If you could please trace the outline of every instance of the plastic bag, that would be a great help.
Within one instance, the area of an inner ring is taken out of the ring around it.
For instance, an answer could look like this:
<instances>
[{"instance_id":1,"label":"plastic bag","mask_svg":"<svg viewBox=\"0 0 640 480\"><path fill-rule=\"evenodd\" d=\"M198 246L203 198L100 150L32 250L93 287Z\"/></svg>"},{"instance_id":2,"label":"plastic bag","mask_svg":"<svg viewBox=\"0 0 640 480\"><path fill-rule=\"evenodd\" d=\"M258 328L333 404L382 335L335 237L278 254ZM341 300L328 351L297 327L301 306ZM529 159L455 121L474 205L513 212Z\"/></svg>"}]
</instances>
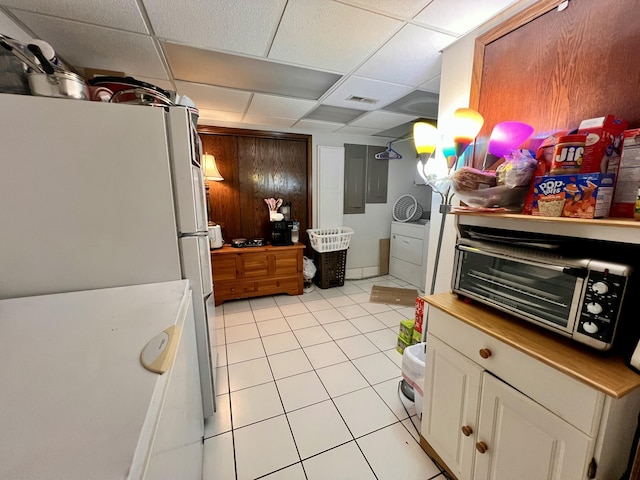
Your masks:
<instances>
[{"instance_id":1,"label":"plastic bag","mask_svg":"<svg viewBox=\"0 0 640 480\"><path fill-rule=\"evenodd\" d=\"M529 150L517 150L505 156L505 162L496 168L497 186L503 185L511 188L528 186L530 181L537 166L537 162Z\"/></svg>"},{"instance_id":2,"label":"plastic bag","mask_svg":"<svg viewBox=\"0 0 640 480\"><path fill-rule=\"evenodd\" d=\"M317 270L316 267L311 259L304 256L303 259L303 278L307 280L311 280L313 279L315 275Z\"/></svg>"}]
</instances>

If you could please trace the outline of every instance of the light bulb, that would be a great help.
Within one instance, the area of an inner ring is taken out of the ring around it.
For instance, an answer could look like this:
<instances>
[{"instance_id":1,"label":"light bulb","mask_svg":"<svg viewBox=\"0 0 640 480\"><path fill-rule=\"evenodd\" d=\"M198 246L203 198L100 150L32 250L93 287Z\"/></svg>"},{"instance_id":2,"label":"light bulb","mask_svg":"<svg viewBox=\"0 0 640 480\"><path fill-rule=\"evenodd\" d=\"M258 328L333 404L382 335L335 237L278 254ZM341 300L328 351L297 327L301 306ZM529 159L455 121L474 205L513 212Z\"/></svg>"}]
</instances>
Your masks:
<instances>
[{"instance_id":1,"label":"light bulb","mask_svg":"<svg viewBox=\"0 0 640 480\"><path fill-rule=\"evenodd\" d=\"M436 147L437 137L437 129L432 125L425 122L416 122L413 127L413 141L418 154L425 154L429 155L433 153Z\"/></svg>"}]
</instances>

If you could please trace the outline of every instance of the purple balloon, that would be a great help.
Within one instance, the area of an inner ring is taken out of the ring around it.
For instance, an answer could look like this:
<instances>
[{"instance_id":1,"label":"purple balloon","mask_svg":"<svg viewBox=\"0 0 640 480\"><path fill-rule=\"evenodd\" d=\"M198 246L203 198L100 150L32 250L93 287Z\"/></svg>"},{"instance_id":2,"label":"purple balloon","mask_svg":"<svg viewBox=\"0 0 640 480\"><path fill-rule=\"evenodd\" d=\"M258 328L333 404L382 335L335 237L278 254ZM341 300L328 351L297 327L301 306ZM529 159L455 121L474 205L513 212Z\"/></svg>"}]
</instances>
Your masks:
<instances>
[{"instance_id":1,"label":"purple balloon","mask_svg":"<svg viewBox=\"0 0 640 480\"><path fill-rule=\"evenodd\" d=\"M507 121L496 124L491 134L488 145L488 152L496 156L501 157L515 150L530 137L534 130L534 128L526 123L513 121Z\"/></svg>"}]
</instances>

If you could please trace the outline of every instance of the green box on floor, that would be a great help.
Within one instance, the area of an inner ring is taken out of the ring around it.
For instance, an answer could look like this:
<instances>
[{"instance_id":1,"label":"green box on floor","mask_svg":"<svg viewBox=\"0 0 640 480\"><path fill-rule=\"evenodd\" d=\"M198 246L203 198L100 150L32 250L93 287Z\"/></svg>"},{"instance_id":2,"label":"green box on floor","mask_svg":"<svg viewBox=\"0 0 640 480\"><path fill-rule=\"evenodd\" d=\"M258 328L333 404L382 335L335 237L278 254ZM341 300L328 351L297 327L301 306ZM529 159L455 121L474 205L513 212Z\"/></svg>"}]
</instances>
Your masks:
<instances>
[{"instance_id":1,"label":"green box on floor","mask_svg":"<svg viewBox=\"0 0 640 480\"><path fill-rule=\"evenodd\" d=\"M396 346L397 351L401 354L405 351L403 350L409 346L410 346L410 342L406 342L403 338L399 336L397 342L397 348Z\"/></svg>"},{"instance_id":2,"label":"green box on floor","mask_svg":"<svg viewBox=\"0 0 640 480\"><path fill-rule=\"evenodd\" d=\"M399 336L407 345L411 344L411 341L415 324L415 320L409 319L400 322L399 332Z\"/></svg>"},{"instance_id":3,"label":"green box on floor","mask_svg":"<svg viewBox=\"0 0 640 480\"><path fill-rule=\"evenodd\" d=\"M412 345L419 343L422 341L422 333L416 330L414 330L412 335L411 344Z\"/></svg>"}]
</instances>

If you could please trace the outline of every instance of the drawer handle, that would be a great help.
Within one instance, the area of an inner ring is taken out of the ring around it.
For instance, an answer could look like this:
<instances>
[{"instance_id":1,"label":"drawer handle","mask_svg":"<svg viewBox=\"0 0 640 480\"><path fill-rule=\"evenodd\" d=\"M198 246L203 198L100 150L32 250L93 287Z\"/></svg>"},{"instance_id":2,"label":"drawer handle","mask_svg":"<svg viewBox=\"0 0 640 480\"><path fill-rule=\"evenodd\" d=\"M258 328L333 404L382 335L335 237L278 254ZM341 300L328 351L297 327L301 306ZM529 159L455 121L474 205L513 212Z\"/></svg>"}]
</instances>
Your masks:
<instances>
[{"instance_id":1,"label":"drawer handle","mask_svg":"<svg viewBox=\"0 0 640 480\"><path fill-rule=\"evenodd\" d=\"M483 442L477 442L476 444L476 448L479 453L484 454L488 449L487 445Z\"/></svg>"},{"instance_id":2,"label":"drawer handle","mask_svg":"<svg viewBox=\"0 0 640 480\"><path fill-rule=\"evenodd\" d=\"M473 432L472 428L466 425L461 428L463 434L467 437L469 437Z\"/></svg>"},{"instance_id":3,"label":"drawer handle","mask_svg":"<svg viewBox=\"0 0 640 480\"><path fill-rule=\"evenodd\" d=\"M486 359L492 356L492 354L491 350L484 348L479 350L479 354L482 358Z\"/></svg>"}]
</instances>

